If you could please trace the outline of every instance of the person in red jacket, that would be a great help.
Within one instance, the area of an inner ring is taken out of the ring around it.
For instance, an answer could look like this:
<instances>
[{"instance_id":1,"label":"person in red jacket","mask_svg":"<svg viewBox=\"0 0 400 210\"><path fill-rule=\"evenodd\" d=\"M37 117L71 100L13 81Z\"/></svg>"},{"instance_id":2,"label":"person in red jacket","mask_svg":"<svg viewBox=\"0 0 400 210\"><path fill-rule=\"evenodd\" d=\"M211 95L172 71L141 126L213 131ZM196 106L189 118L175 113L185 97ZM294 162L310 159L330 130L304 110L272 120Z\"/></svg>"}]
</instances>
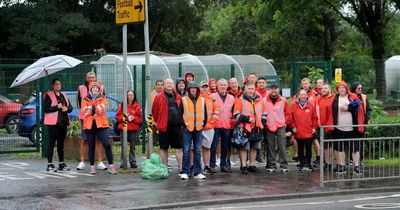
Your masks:
<instances>
[{"instance_id":1,"label":"person in red jacket","mask_svg":"<svg viewBox=\"0 0 400 210\"><path fill-rule=\"evenodd\" d=\"M317 96L316 99L315 104L316 112L318 119L318 126L316 134L317 139L320 140L320 126L324 126L329 125L329 123L332 111L332 106L335 95L336 94L333 94L331 90L331 86L328 84L323 84L321 87L321 95ZM328 171L332 169L331 162L333 153L333 149L331 144L324 143L324 169ZM328 139L330 138L330 134L329 134L325 132L324 135L324 139Z\"/></svg>"},{"instance_id":2,"label":"person in red jacket","mask_svg":"<svg viewBox=\"0 0 400 210\"><path fill-rule=\"evenodd\" d=\"M135 143L137 140L138 135L138 131L140 128L142 121L142 114L141 107L138 103L136 99L136 93L132 90L128 90L127 93L127 102L128 100L127 107L127 139L130 144L129 159L131 169L132 168L137 168L135 152ZM116 117L118 124L118 128L121 132L120 133L122 134L123 126L123 104L121 103L118 108L116 115ZM119 168L123 168L122 162ZM121 161L123 158L121 152ZM121 143L122 141L122 136L121 134Z\"/></svg>"},{"instance_id":3,"label":"person in red jacket","mask_svg":"<svg viewBox=\"0 0 400 210\"><path fill-rule=\"evenodd\" d=\"M346 139L357 138L359 135L364 133L364 126L354 127L352 125L363 125L365 116L363 108L360 108L360 102L357 95L351 93L346 83L344 82L339 82L336 88L338 94L334 98L332 109L332 117L328 118L330 119L329 125L337 125L338 127L328 131L333 131L332 138L337 139ZM337 162L337 166L334 170L337 174L346 173L345 161L346 155L344 150L347 145L349 150L352 156L354 164L353 173L356 174L361 174L360 163L360 141L338 141L334 142L333 146L335 153Z\"/></svg>"},{"instance_id":4,"label":"person in red jacket","mask_svg":"<svg viewBox=\"0 0 400 210\"><path fill-rule=\"evenodd\" d=\"M183 155L182 146L182 127L184 123L182 116L179 111L179 107L181 102L181 97L174 89L174 81L169 78L164 80L164 90L159 94L155 97L152 108L152 112L155 125L159 133L160 154L163 164L168 165L168 150L171 146L171 148L175 149L175 154L178 164L180 171L180 175L183 175L182 168L182 159Z\"/></svg>"},{"instance_id":5,"label":"person in red jacket","mask_svg":"<svg viewBox=\"0 0 400 210\"><path fill-rule=\"evenodd\" d=\"M311 146L313 142L314 138L314 133L316 132L317 122L317 118L314 107L308 100L306 91L302 89L298 94L298 99L291 105L290 110L290 126L294 134L294 138L297 140L298 146L298 152L300 164L299 169L301 171L311 171L311 163L312 151ZM307 152L304 156L304 149Z\"/></svg>"}]
</instances>

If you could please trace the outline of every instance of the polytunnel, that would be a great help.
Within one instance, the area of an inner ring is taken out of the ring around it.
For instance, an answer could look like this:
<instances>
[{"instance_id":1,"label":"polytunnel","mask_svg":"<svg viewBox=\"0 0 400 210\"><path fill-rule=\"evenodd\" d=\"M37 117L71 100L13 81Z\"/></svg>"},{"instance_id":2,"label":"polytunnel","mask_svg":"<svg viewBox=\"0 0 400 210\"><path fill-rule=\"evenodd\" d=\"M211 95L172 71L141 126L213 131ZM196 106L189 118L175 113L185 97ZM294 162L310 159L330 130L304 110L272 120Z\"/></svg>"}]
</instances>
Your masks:
<instances>
[{"instance_id":1,"label":"polytunnel","mask_svg":"<svg viewBox=\"0 0 400 210\"><path fill-rule=\"evenodd\" d=\"M387 91L386 89L387 95L397 94L395 93L400 91L400 55L390 57L388 60L385 61L385 71L386 81Z\"/></svg>"},{"instance_id":2,"label":"polytunnel","mask_svg":"<svg viewBox=\"0 0 400 210\"><path fill-rule=\"evenodd\" d=\"M221 54L202 56L188 54L174 55L168 55L156 52L151 52L150 57L150 82L152 88L156 80L170 78L175 79L189 71L194 72L196 81L209 80L209 78L214 78L218 79L223 78L229 79L233 73L241 85L247 75L253 72L260 76L277 76L274 68L268 60L258 55L229 55ZM119 54L109 54L102 57L97 61L93 62L97 75L97 79L105 85L107 95L112 95L120 99L123 98L123 77L122 68L123 56ZM141 67L145 64L145 58L144 53L129 53L127 57L128 73L128 88L136 90L138 100L142 105L142 89L145 76L144 72ZM146 93L151 92L147 89Z\"/></svg>"},{"instance_id":3,"label":"polytunnel","mask_svg":"<svg viewBox=\"0 0 400 210\"><path fill-rule=\"evenodd\" d=\"M122 70L123 56L119 55L109 54L111 55L106 55L101 58L96 62L94 62L96 69L97 80L101 82L105 85L107 95L112 95L120 99L124 98L123 97L123 68ZM128 89L132 89L136 91L137 97L139 100L142 96L142 69L145 64L145 59L144 55L127 55L128 75ZM155 81L159 79L163 80L166 78L172 77L167 67L161 58L155 55L150 54L150 73L152 81Z\"/></svg>"},{"instance_id":4,"label":"polytunnel","mask_svg":"<svg viewBox=\"0 0 400 210\"><path fill-rule=\"evenodd\" d=\"M209 81L207 80L209 79L207 70L203 64L197 57L190 54L180 54L182 55L170 56L160 56L160 57L164 62L167 66L171 73L172 78L177 78L180 76L184 75L187 72L191 72L195 74L195 80L199 82L203 80ZM181 69L181 73L182 75L179 75L179 69Z\"/></svg>"}]
</instances>

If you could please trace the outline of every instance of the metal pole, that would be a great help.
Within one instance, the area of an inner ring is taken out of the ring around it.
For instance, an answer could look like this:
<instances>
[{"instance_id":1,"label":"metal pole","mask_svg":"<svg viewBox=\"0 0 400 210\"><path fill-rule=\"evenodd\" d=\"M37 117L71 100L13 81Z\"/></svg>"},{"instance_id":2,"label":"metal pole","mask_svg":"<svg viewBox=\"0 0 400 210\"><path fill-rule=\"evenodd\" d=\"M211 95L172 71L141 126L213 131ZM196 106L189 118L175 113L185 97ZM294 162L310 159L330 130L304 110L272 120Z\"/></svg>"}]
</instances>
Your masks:
<instances>
[{"instance_id":1,"label":"metal pole","mask_svg":"<svg viewBox=\"0 0 400 210\"><path fill-rule=\"evenodd\" d=\"M323 187L324 185L324 128L322 127L318 128L320 129L320 187Z\"/></svg>"},{"instance_id":2,"label":"metal pole","mask_svg":"<svg viewBox=\"0 0 400 210\"><path fill-rule=\"evenodd\" d=\"M233 64L231 64L231 69L230 67L231 72L230 75L231 73L231 78L234 78L235 76L235 65Z\"/></svg>"},{"instance_id":3,"label":"metal pole","mask_svg":"<svg viewBox=\"0 0 400 210\"><path fill-rule=\"evenodd\" d=\"M145 48L145 54L146 74L146 90L147 96L146 94L148 109L148 114L151 114L152 105L151 101L150 86L150 62L149 53L150 49L149 38L149 25L148 6L148 0L145 0L145 19L144 28ZM153 154L153 142L152 135L149 135L149 142L148 140L149 148L149 154Z\"/></svg>"},{"instance_id":4,"label":"metal pole","mask_svg":"<svg viewBox=\"0 0 400 210\"><path fill-rule=\"evenodd\" d=\"M179 63L178 66L178 71L179 69L178 76L178 77L182 77L183 72L182 71L182 63Z\"/></svg>"},{"instance_id":5,"label":"metal pole","mask_svg":"<svg viewBox=\"0 0 400 210\"><path fill-rule=\"evenodd\" d=\"M127 24L124 24L123 27L123 69L122 67L123 75L123 111L124 115L123 126L123 131L122 136L123 134L122 147L122 153L123 161L122 159L123 168L126 169L128 168L127 163L128 162L127 157L128 159L127 152L127 118L126 120L127 114L127 91L128 87L127 80L128 76L127 61Z\"/></svg>"}]
</instances>

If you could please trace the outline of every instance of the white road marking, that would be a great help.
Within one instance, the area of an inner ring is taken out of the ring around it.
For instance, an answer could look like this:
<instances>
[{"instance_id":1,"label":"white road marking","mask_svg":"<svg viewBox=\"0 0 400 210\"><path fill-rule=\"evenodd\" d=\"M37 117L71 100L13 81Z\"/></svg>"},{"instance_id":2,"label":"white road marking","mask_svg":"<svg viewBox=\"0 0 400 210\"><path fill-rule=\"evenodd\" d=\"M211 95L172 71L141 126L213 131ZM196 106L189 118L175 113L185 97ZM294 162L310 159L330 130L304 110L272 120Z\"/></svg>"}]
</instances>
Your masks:
<instances>
[{"instance_id":1,"label":"white road marking","mask_svg":"<svg viewBox=\"0 0 400 210\"><path fill-rule=\"evenodd\" d=\"M26 166L30 165L29 164L21 162L9 162L1 163L0 161L0 164L6 166L19 169L26 169Z\"/></svg>"},{"instance_id":2,"label":"white road marking","mask_svg":"<svg viewBox=\"0 0 400 210\"><path fill-rule=\"evenodd\" d=\"M369 200L380 199L387 198L400 197L400 194L393 194L395 195L383 196L367 197L359 198L344 200L338 200L337 202L341 203L344 202L361 201Z\"/></svg>"},{"instance_id":3,"label":"white road marking","mask_svg":"<svg viewBox=\"0 0 400 210\"><path fill-rule=\"evenodd\" d=\"M53 172L22 172L25 174L29 176L30 176L40 179L45 179L47 177L61 179L64 177L56 176L57 175Z\"/></svg>"},{"instance_id":4,"label":"white road marking","mask_svg":"<svg viewBox=\"0 0 400 210\"><path fill-rule=\"evenodd\" d=\"M400 204L398 203L376 203L374 204L363 204L354 206L355 208L364 209L398 209L400 208Z\"/></svg>"},{"instance_id":5,"label":"white road marking","mask_svg":"<svg viewBox=\"0 0 400 210\"><path fill-rule=\"evenodd\" d=\"M326 201L322 202L314 202L296 203L279 204L261 205L246 206L240 207L228 207L210 208L207 209L211 210L228 209L249 209L256 208L273 207L289 206L306 205L314 205L325 204L329 204L336 203L333 201Z\"/></svg>"},{"instance_id":6,"label":"white road marking","mask_svg":"<svg viewBox=\"0 0 400 210\"><path fill-rule=\"evenodd\" d=\"M28 180L33 179L35 178L25 177L16 177L16 175L9 174L5 173L0 173L0 178L4 178L5 179L0 179L1 180L7 179L10 180Z\"/></svg>"}]
</instances>

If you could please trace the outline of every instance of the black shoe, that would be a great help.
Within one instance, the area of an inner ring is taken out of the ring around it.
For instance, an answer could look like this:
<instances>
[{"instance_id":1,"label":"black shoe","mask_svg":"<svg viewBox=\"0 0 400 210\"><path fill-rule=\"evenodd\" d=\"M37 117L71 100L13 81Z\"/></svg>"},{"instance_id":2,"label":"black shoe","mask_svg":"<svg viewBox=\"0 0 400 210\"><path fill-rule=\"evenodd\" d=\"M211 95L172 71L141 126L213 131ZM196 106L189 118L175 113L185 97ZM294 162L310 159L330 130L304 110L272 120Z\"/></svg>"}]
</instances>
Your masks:
<instances>
[{"instance_id":1,"label":"black shoe","mask_svg":"<svg viewBox=\"0 0 400 210\"><path fill-rule=\"evenodd\" d=\"M274 172L278 169L277 168L276 166L266 166L267 172Z\"/></svg>"},{"instance_id":2,"label":"black shoe","mask_svg":"<svg viewBox=\"0 0 400 210\"><path fill-rule=\"evenodd\" d=\"M361 175L362 174L361 170L359 166L355 166L353 170L353 173L357 175Z\"/></svg>"},{"instance_id":3,"label":"black shoe","mask_svg":"<svg viewBox=\"0 0 400 210\"><path fill-rule=\"evenodd\" d=\"M70 171L70 168L64 163L60 163L58 169L58 171Z\"/></svg>"},{"instance_id":4,"label":"black shoe","mask_svg":"<svg viewBox=\"0 0 400 210\"><path fill-rule=\"evenodd\" d=\"M331 171L332 169L332 164L329 164L325 163L324 166L324 171Z\"/></svg>"},{"instance_id":5,"label":"black shoe","mask_svg":"<svg viewBox=\"0 0 400 210\"><path fill-rule=\"evenodd\" d=\"M338 165L336 170L335 173L340 174L344 174L348 171L346 171L346 167L341 165Z\"/></svg>"},{"instance_id":6,"label":"black shoe","mask_svg":"<svg viewBox=\"0 0 400 210\"><path fill-rule=\"evenodd\" d=\"M256 159L257 162L262 163L263 163L263 158L262 160L261 156L257 156Z\"/></svg>"},{"instance_id":7,"label":"black shoe","mask_svg":"<svg viewBox=\"0 0 400 210\"><path fill-rule=\"evenodd\" d=\"M248 168L246 166L242 166L241 171L242 174L248 174Z\"/></svg>"},{"instance_id":8,"label":"black shoe","mask_svg":"<svg viewBox=\"0 0 400 210\"><path fill-rule=\"evenodd\" d=\"M314 169L315 168L319 168L320 166L320 160L317 160L313 161L312 165Z\"/></svg>"},{"instance_id":9,"label":"black shoe","mask_svg":"<svg viewBox=\"0 0 400 210\"><path fill-rule=\"evenodd\" d=\"M248 167L248 172L257 173L263 173L255 166L252 166Z\"/></svg>"},{"instance_id":10,"label":"black shoe","mask_svg":"<svg viewBox=\"0 0 400 210\"><path fill-rule=\"evenodd\" d=\"M298 156L294 157L293 156L292 160L297 162L299 160L298 157Z\"/></svg>"},{"instance_id":11,"label":"black shoe","mask_svg":"<svg viewBox=\"0 0 400 210\"><path fill-rule=\"evenodd\" d=\"M203 174L213 174L209 166L206 166L203 171Z\"/></svg>"},{"instance_id":12,"label":"black shoe","mask_svg":"<svg viewBox=\"0 0 400 210\"><path fill-rule=\"evenodd\" d=\"M135 168L135 170L138 166L134 163L130 164L131 169L132 168Z\"/></svg>"},{"instance_id":13,"label":"black shoe","mask_svg":"<svg viewBox=\"0 0 400 210\"><path fill-rule=\"evenodd\" d=\"M55 164L48 164L47 167L46 171L53 172L57 172L57 170L54 165Z\"/></svg>"}]
</instances>

